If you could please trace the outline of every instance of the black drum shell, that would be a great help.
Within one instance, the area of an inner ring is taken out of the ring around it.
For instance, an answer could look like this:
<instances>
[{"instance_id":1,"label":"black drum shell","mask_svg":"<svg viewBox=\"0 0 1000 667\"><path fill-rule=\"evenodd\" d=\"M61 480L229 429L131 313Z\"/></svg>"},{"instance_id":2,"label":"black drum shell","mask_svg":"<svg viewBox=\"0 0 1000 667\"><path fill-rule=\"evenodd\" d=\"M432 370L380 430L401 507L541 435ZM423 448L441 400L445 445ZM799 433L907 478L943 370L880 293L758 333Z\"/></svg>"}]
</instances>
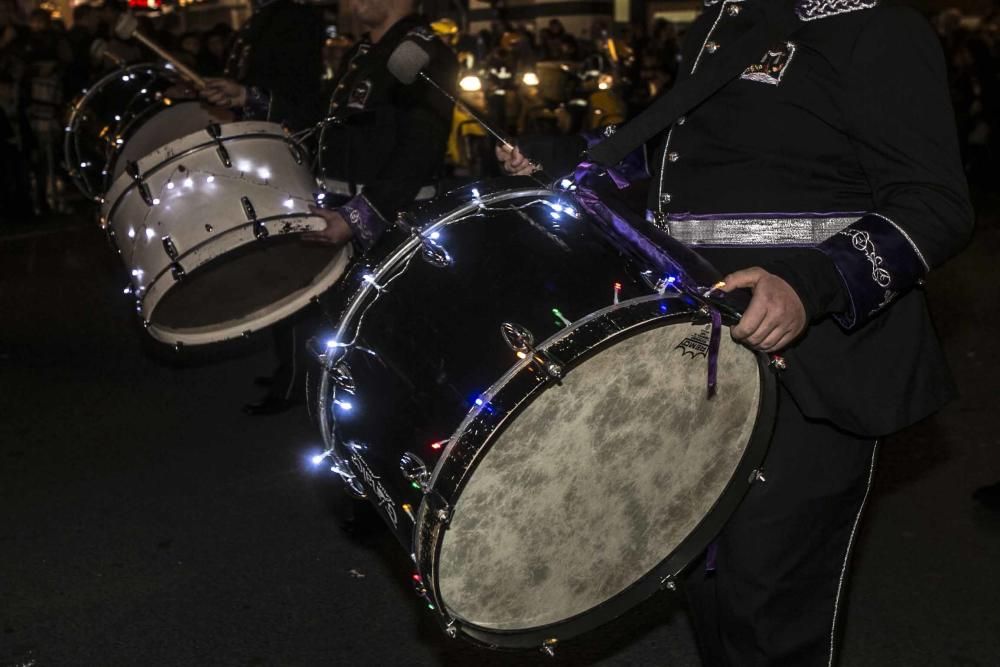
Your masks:
<instances>
[{"instance_id":1,"label":"black drum shell","mask_svg":"<svg viewBox=\"0 0 1000 667\"><path fill-rule=\"evenodd\" d=\"M554 216L553 203L578 209L570 194L553 191L527 179L505 179L455 192L411 217L424 241L398 230L355 268L325 300L331 330L318 343L332 359L349 367L354 392L337 391L316 397L319 410L329 410L333 419L333 439L338 455L349 463L401 543L416 562L418 589L431 609L442 611L433 579L435 554L432 549L475 458L475 448L449 451L449 461L439 462L451 437L480 397L515 365L518 356L500 333L503 323L515 323L533 333L536 344L560 333L566 325L611 307L616 298L628 307L633 333L674 320L703 318L698 300L675 295L668 313L641 274L645 267L617 240L606 235L579 210ZM492 648L538 648L546 638L571 636L617 616L661 586L650 577L639 587L585 618L569 619L558 627L518 634L460 628L461 635ZM657 572L675 574L701 551L750 484L735 478L718 511L681 551L663 563ZM763 457L774 409L774 381L761 358L760 371L764 392L759 428L739 474L752 470ZM429 473L441 466L432 488L404 477L400 465L403 456L414 456ZM432 238L454 262L441 267L424 257L423 249ZM591 352L614 342L612 336L591 344ZM532 380L521 378L521 391L530 393Z\"/></svg>"}]
</instances>

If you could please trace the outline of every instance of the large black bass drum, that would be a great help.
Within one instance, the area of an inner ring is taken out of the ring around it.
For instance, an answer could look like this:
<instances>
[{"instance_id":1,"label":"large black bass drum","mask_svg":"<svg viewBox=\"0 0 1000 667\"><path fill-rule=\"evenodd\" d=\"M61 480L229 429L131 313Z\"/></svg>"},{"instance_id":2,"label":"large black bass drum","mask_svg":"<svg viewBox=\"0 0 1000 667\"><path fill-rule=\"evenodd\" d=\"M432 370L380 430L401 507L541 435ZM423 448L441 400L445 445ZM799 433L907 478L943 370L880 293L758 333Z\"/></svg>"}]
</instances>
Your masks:
<instances>
[{"instance_id":1,"label":"large black bass drum","mask_svg":"<svg viewBox=\"0 0 1000 667\"><path fill-rule=\"evenodd\" d=\"M329 448L313 461L331 465L355 492L370 498L412 558L415 589L448 633L493 648L538 648L550 654L561 641L611 620L661 588L673 588L677 576L711 541L754 480L770 439L776 386L766 358L731 341L723 321L717 356L712 353L712 313L696 296L672 290L674 276L649 277L567 194L519 178L454 192L416 216L411 235L378 250L342 281L331 334L314 340L321 364L309 399ZM717 361L717 392L709 399L707 377L710 358Z\"/></svg>"},{"instance_id":2,"label":"large black bass drum","mask_svg":"<svg viewBox=\"0 0 1000 667\"><path fill-rule=\"evenodd\" d=\"M228 112L213 108L196 99L174 97L170 92L184 88L183 79L167 65L151 64L138 64L112 71L80 94L70 107L65 128L64 157L68 172L79 189L89 198L98 200L125 168L128 161L136 161L163 145L202 129L212 123L225 122L232 119Z\"/></svg>"}]
</instances>

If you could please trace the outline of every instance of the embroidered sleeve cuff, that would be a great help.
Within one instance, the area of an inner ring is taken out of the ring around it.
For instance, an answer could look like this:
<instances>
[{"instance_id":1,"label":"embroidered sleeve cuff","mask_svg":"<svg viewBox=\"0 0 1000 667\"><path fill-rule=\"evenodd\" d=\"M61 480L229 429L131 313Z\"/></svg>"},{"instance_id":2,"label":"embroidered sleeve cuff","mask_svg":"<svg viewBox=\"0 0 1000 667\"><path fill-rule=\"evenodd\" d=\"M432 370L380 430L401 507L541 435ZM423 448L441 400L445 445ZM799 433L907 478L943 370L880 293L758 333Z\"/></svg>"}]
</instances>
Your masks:
<instances>
[{"instance_id":1,"label":"embroidered sleeve cuff","mask_svg":"<svg viewBox=\"0 0 1000 667\"><path fill-rule=\"evenodd\" d=\"M831 259L839 272L849 296L849 304L846 310L835 316L841 326L848 330L856 328L870 320L887 307L895 298L915 285L927 274L928 266L920 251L905 232L890 219L875 213L865 216L819 245L819 249Z\"/></svg>"},{"instance_id":2,"label":"embroidered sleeve cuff","mask_svg":"<svg viewBox=\"0 0 1000 667\"><path fill-rule=\"evenodd\" d=\"M386 220L363 194L359 194L343 205L338 209L352 231L354 240L360 245L363 251L369 250L381 237L389 226Z\"/></svg>"},{"instance_id":3,"label":"embroidered sleeve cuff","mask_svg":"<svg viewBox=\"0 0 1000 667\"><path fill-rule=\"evenodd\" d=\"M253 86L247 87L246 100L243 107L243 118L250 120L268 120L270 115L271 99L271 95L269 91Z\"/></svg>"}]
</instances>

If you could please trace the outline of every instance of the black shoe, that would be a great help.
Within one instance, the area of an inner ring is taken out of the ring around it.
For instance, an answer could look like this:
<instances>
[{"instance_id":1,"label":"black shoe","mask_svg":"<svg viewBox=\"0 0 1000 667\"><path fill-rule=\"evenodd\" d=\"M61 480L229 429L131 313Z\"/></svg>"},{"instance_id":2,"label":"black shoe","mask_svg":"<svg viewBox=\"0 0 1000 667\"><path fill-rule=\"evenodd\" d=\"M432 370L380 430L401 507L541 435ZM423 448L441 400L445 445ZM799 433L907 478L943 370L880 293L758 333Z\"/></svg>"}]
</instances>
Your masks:
<instances>
[{"instance_id":1,"label":"black shoe","mask_svg":"<svg viewBox=\"0 0 1000 667\"><path fill-rule=\"evenodd\" d=\"M258 402L245 404L242 411L249 416L268 416L280 414L286 412L292 408L302 404L303 401L292 399L288 399L272 396L268 396Z\"/></svg>"},{"instance_id":2,"label":"black shoe","mask_svg":"<svg viewBox=\"0 0 1000 667\"><path fill-rule=\"evenodd\" d=\"M271 388L274 384L274 380L273 376L258 376L254 378L253 383L254 385L265 388Z\"/></svg>"},{"instance_id":3,"label":"black shoe","mask_svg":"<svg viewBox=\"0 0 1000 667\"><path fill-rule=\"evenodd\" d=\"M991 485L981 487L972 494L972 497L986 507L993 510L1000 510L1000 481Z\"/></svg>"}]
</instances>

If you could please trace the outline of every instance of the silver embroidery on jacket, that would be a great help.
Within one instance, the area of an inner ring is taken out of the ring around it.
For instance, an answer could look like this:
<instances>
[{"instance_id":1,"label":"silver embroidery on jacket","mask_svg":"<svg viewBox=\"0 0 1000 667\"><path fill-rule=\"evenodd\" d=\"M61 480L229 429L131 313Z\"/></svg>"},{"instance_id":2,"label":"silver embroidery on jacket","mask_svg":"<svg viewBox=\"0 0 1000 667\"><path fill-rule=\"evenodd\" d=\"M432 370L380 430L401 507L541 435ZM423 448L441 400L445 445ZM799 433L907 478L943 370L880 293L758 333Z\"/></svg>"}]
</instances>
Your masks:
<instances>
[{"instance_id":1,"label":"silver embroidery on jacket","mask_svg":"<svg viewBox=\"0 0 1000 667\"><path fill-rule=\"evenodd\" d=\"M889 271L882 267L884 260L878 253L877 249L868 232L848 229L839 233L849 237L854 248L864 253L872 268L872 279L884 292L882 301L866 315L873 315L885 308L894 300L898 293L890 288L892 277Z\"/></svg>"},{"instance_id":2,"label":"silver embroidery on jacket","mask_svg":"<svg viewBox=\"0 0 1000 667\"><path fill-rule=\"evenodd\" d=\"M799 0L796 4L796 15L803 21L815 20L850 12L873 8L879 4L879 0ZM721 0L704 0L704 5L710 7L718 4Z\"/></svg>"},{"instance_id":3,"label":"silver embroidery on jacket","mask_svg":"<svg viewBox=\"0 0 1000 667\"><path fill-rule=\"evenodd\" d=\"M846 229L839 233L850 237L854 248L864 253L872 268L872 278L875 283L883 288L888 288L892 281L891 273L883 267L884 260L878 253L878 251L869 233L861 230Z\"/></svg>"},{"instance_id":4,"label":"silver embroidery on jacket","mask_svg":"<svg viewBox=\"0 0 1000 667\"><path fill-rule=\"evenodd\" d=\"M799 0L796 4L796 13L799 18L804 21L814 20L856 11L874 8L879 4L878 0Z\"/></svg>"}]
</instances>

